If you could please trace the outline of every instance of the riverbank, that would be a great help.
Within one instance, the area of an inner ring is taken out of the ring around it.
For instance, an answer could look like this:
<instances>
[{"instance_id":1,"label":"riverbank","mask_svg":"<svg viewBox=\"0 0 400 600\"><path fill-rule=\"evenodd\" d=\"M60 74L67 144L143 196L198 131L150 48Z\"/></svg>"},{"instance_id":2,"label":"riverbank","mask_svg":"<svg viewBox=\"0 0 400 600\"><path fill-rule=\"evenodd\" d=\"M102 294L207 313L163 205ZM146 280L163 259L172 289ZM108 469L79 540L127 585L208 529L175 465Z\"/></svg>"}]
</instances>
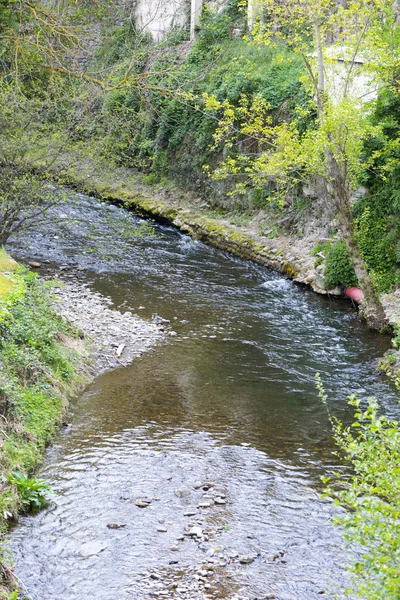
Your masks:
<instances>
[{"instance_id":1,"label":"riverbank","mask_svg":"<svg viewBox=\"0 0 400 600\"><path fill-rule=\"evenodd\" d=\"M52 305L58 314L84 334L85 338L88 342L93 363L93 371L95 375L107 370L130 364L134 358L139 356L153 347L156 343L164 338L164 323L149 322L127 311L123 313L115 309L110 308L112 301L93 291L85 284L77 282L61 282L61 286L54 290L55 298Z\"/></svg>"},{"instance_id":2,"label":"riverbank","mask_svg":"<svg viewBox=\"0 0 400 600\"><path fill-rule=\"evenodd\" d=\"M328 289L324 281L324 255L315 251L320 245L337 238L327 238L327 226L314 215L303 234L291 233L282 229L277 215L260 211L240 219L235 213L217 214L203 199L177 187L173 182L149 185L144 182L145 176L131 169L111 167L104 161L95 161L62 154L50 167L34 161L35 166L45 175L59 178L62 172L62 183L71 186L78 191L89 194L104 200L120 204L145 216L171 224L194 238L248 260L258 263L282 274L300 284L311 288L315 293L344 298L343 289L339 287ZM380 298L390 325L400 324L400 288L390 293L382 293Z\"/></svg>"},{"instance_id":3,"label":"riverbank","mask_svg":"<svg viewBox=\"0 0 400 600\"><path fill-rule=\"evenodd\" d=\"M89 381L102 371L129 364L133 359L149 349L163 337L163 325L148 322L138 317L111 309L109 301L79 282L68 282L57 287L36 276L1 251L0 256L0 326L1 333L0 410L1 419L0 430L1 483L0 488L0 598L7 598L16 585L3 539L9 524L17 519L20 512L34 507L34 503L29 503L26 489L12 475L17 471L30 475L42 460L47 447L64 421L70 399L77 395ZM29 480L33 486L37 481L33 478Z\"/></svg>"},{"instance_id":4,"label":"riverbank","mask_svg":"<svg viewBox=\"0 0 400 600\"><path fill-rule=\"evenodd\" d=\"M326 289L324 281L324 266L321 256L315 256L315 249L327 240L325 231L315 221L309 233L300 237L277 232L276 222L272 220L267 227L264 213L262 230L267 233L260 233L259 215L255 214L242 225L232 224L236 215L216 216L207 204L200 198L195 198L192 193L177 189L175 185L147 185L142 174L125 168L109 168L105 162L99 166L88 160L74 163L71 157L61 156L58 163L51 166L50 175L54 174L56 168L63 171L63 182L77 190L94 196L106 201L121 204L141 215L174 225L181 231L208 244L281 273L301 285L311 288L315 293L335 297L344 297L342 288ZM400 325L400 288L392 292L381 294L381 300L389 325L395 329ZM400 384L400 351L393 348L380 362L380 368L398 387ZM66 167L67 162L74 167Z\"/></svg>"}]
</instances>

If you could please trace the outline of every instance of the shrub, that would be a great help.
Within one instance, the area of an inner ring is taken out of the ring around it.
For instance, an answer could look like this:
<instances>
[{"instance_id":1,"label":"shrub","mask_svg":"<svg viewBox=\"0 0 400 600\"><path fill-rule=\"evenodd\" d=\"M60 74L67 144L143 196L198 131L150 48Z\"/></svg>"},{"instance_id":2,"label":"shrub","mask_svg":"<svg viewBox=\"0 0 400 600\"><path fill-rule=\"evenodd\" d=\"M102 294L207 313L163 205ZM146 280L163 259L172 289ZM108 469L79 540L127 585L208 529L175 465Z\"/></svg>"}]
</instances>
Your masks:
<instances>
[{"instance_id":1,"label":"shrub","mask_svg":"<svg viewBox=\"0 0 400 600\"><path fill-rule=\"evenodd\" d=\"M335 518L335 522L344 529L345 538L359 549L358 555L349 568L353 576L353 588L346 591L346 596L357 597L369 600L398 600L400 596L400 577L399 573L400 553L400 428L399 422L380 415L378 402L372 397L364 410L360 399L353 395L349 399L349 404L355 411L353 424L346 426L334 417L330 416L335 441L340 450L339 454L347 460L352 468L352 473L348 478L338 473L334 479L323 478L326 487L325 495L337 505L345 509ZM317 384L320 397L327 407L327 399L318 373Z\"/></svg>"},{"instance_id":2,"label":"shrub","mask_svg":"<svg viewBox=\"0 0 400 600\"><path fill-rule=\"evenodd\" d=\"M325 273L325 284L328 290L338 286L349 287L357 285L358 281L353 267L350 262L345 243L344 241L340 240L334 244L328 245L326 250Z\"/></svg>"}]
</instances>

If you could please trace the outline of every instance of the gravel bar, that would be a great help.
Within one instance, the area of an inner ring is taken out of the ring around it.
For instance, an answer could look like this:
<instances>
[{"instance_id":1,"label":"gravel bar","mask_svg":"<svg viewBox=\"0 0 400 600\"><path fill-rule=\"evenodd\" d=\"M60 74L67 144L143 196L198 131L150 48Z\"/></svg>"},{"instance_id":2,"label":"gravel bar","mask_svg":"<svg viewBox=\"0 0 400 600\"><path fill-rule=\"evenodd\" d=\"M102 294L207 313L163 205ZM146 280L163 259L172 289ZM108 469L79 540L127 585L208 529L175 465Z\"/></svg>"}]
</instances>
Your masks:
<instances>
[{"instance_id":1,"label":"gravel bar","mask_svg":"<svg viewBox=\"0 0 400 600\"><path fill-rule=\"evenodd\" d=\"M99 293L91 290L86 283L60 281L61 286L54 290L55 297L54 306L55 310L71 324L83 333L84 337L89 340L94 361L94 370L96 375L106 370L130 364L134 359L152 348L158 342L165 338L164 325L144 320L128 311L124 313L112 308L112 301Z\"/></svg>"}]
</instances>

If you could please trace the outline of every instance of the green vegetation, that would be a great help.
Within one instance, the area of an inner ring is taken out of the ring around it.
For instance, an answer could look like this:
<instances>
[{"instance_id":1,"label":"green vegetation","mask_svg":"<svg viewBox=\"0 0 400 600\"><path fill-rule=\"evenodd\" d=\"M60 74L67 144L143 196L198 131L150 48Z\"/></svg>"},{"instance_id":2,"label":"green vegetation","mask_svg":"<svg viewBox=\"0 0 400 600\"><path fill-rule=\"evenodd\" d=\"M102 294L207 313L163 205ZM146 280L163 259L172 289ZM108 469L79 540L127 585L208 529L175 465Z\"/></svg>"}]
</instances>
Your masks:
<instances>
[{"instance_id":1,"label":"green vegetation","mask_svg":"<svg viewBox=\"0 0 400 600\"><path fill-rule=\"evenodd\" d=\"M167 175L177 177L179 181L191 184L187 175L194 172L201 182L206 184L208 178L204 171L210 163L214 163L220 152L213 149L213 138L219 119L206 111L203 94L215 94L221 102L228 101L237 105L244 94L249 100L260 93L273 110L290 115L297 102L306 102L307 95L299 80L302 70L299 60L283 48L273 50L263 47L248 46L243 40L232 37L232 27L244 31L245 18L232 1L219 15L205 9L202 19L201 28L196 42L186 54L186 46L179 44L174 31L164 42L152 62L148 84L155 86L146 92L146 103L143 103L136 86L130 85L106 95L105 108L114 127L107 132L106 158L117 160L125 166L138 166L151 174L154 182ZM246 209L249 202L243 197L239 199L232 196L218 202L231 210L238 207ZM115 52L112 47L106 60L110 61ZM114 78L121 66L119 62L114 67ZM104 58L106 49L100 49L100 56ZM150 49L147 44L140 52ZM262 206L262 198L255 205ZM122 123L125 131L121 137Z\"/></svg>"},{"instance_id":2,"label":"green vegetation","mask_svg":"<svg viewBox=\"0 0 400 600\"><path fill-rule=\"evenodd\" d=\"M321 166L321 154L314 149L318 132L318 113L301 50L311 43L311 38L302 39L295 48L287 32L291 31L289 22L284 33L268 43L268 31L256 31L255 40L245 41L246 15L238 0L230 0L223 11L216 13L205 7L197 41L188 47L186 30L174 29L158 46L152 43L149 36L136 29L128 8L116 18L112 7L101 1L90 7L67 1L54 20L50 9L44 10L42 20L35 18L28 3L23 3L23 17L30 26L44 34L55 31L55 67L44 75L44 62L50 60L44 46L32 48L32 40L18 24L14 3L5 3L4 18L9 27L8 44L3 48L0 70L3 74L0 92L0 163L24 166L23 177L32 177L31 166L55 173L60 181L76 180L75 170L79 170L81 179L109 168L140 168L146 184L171 188L167 178L177 180L179 185L190 188L230 215L251 215L262 209L272 223L262 229L277 231L273 221L289 212L291 225L313 213L315 202L303 202L302 182L313 176L309 168ZM352 186L366 185L367 193L356 200L353 207L353 234L347 238L347 252L358 249L372 279L372 289L380 292L392 290L400 281L400 259L398 141L400 128L399 97L396 85L397 62L390 54L396 42L396 31L392 29L393 36L386 44L388 76L377 101L354 130L358 108L342 105L339 122L350 119L347 136L339 132L339 140L357 141L357 160L350 159ZM269 139L256 126L257 114L271 133L287 126L295 128L302 140L312 140L304 164L290 165L290 135L283 145L285 172L289 176L288 185L283 185L281 176L269 177L262 162ZM100 34L92 51L81 60L78 41L82 28L98 23ZM17 94L14 43L18 32L24 42L19 57ZM386 32L375 19L372 33L389 36L391 24L388 16ZM357 35L350 18L347 27L351 44ZM330 255L331 262L343 260L342 252ZM226 159L231 162L226 170L217 167ZM69 26L69 37L64 40L63 24ZM208 175L220 172L219 181L212 181ZM344 267L341 263L331 268L337 273ZM233 111L233 117L226 122L227 111ZM272 10L276 26L274 31L278 33L277 16ZM336 208L332 205L328 210L335 217ZM361 40L364 49L369 42L366 38ZM333 113L327 121L337 123ZM373 9L363 5L363 14ZM373 47L380 57L384 50ZM330 22L324 25L329 33Z\"/></svg>"},{"instance_id":3,"label":"green vegetation","mask_svg":"<svg viewBox=\"0 0 400 600\"><path fill-rule=\"evenodd\" d=\"M48 3L5 0L0 6L0 244L17 230L42 219L56 197L41 181L51 172L59 183L72 182L89 191L92 180L99 195L118 197L128 206L176 221L192 234L243 256L273 265L281 250L272 257L250 236L212 218L141 197L126 188L134 169L140 169L145 183L177 191L171 177L212 202L215 215L240 224L259 211L267 215L268 227L259 226L271 238L280 235L275 221L287 222L288 234L295 234L297 221L326 212L343 239L321 244L326 288L357 285L367 291L368 302L379 304L377 292L392 291L400 282L400 112L398 46L399 30L391 2L345 2L334 11L326 0L277 2L263 0L269 16L246 41L246 16L239 1L231 0L219 14L205 8L196 42L188 45L187 32L175 29L158 46L134 26L128 9L115 19L113 2L62 2L54 13ZM48 289L0 252L0 376L1 452L0 524L3 528L22 509L39 508L45 501L46 485L30 476L56 430L65 406L65 399L77 382L79 344L74 335L50 308ZM349 510L339 518L351 540L366 548L353 569L358 594L371 600L400 598L395 569L399 562L399 424L379 416L374 400L364 412L356 398L350 399L356 410L356 422L348 428L333 420L336 441L354 468L354 476L329 492L336 502ZM363 106L350 98L346 89L338 100L331 97L322 76L333 64L327 41L337 36L350 82L359 72L357 53L365 52L367 71L380 80L379 98ZM98 24L92 52L84 52L78 38ZM304 186L323 181L324 191L315 198L305 197ZM392 353L382 367L389 373L396 373L397 357ZM292 277L298 274L290 262L281 261L281 268ZM112 177L114 168L127 178ZM400 345L398 331L393 346ZM383 324L379 313L375 325Z\"/></svg>"},{"instance_id":4,"label":"green vegetation","mask_svg":"<svg viewBox=\"0 0 400 600\"><path fill-rule=\"evenodd\" d=\"M228 101L220 102L214 93L207 97L207 108L213 114L218 114L220 121L214 137L216 147L222 143L227 152L213 174L215 179L224 181L229 175L237 178L236 191L242 194L251 186L262 187L273 186L277 200L283 207L292 193L299 195L307 182L319 180L324 186L328 212L337 217L340 234L345 242L348 255L364 293L364 297L361 309L370 326L379 330L386 321L377 286L366 263L367 247L361 249L353 205L353 198L376 156L381 156L382 152L368 155L364 149L371 138L378 138L386 150L391 144L383 124L370 117L376 105L371 99L367 106L360 96L359 79L368 73L370 90L373 85L388 91L397 90L399 28L397 14L391 2L349 2L333 11L330 3L325 0L300 1L289 0L282 5L271 0L264 0L261 4L269 18L259 22L252 33L254 44L274 49L283 44L302 61L304 69L302 81L309 94L306 104L298 102L293 109L294 114L309 119L306 127L293 116L279 115L278 120L271 110L271 106L260 93L252 98L243 96L238 106ZM240 152L240 145L245 136L257 143L257 152ZM360 72L359 56L368 57L368 62ZM367 228L360 218L357 225L364 233ZM311 112L316 116L310 120Z\"/></svg>"},{"instance_id":5,"label":"green vegetation","mask_svg":"<svg viewBox=\"0 0 400 600\"><path fill-rule=\"evenodd\" d=\"M0 297L0 454L1 461L0 514L0 537L4 534L9 520L15 518L20 510L40 509L45 503L48 486L44 482L28 476L42 458L45 448L58 428L67 403L67 398L83 381L83 374L79 374L82 363L82 345L77 336L51 308L49 284L42 284L36 276L18 265L0 250L0 262L1 274L12 284ZM0 573L7 573L6 567L1 567ZM0 580L0 596L1 586L5 582Z\"/></svg>"},{"instance_id":6,"label":"green vegetation","mask_svg":"<svg viewBox=\"0 0 400 600\"><path fill-rule=\"evenodd\" d=\"M332 289L337 286L349 287L358 285L358 281L353 267L350 262L345 243L343 241L339 241L334 244L327 244L324 249L326 254L325 265L325 274L324 278L327 289Z\"/></svg>"},{"instance_id":7,"label":"green vegetation","mask_svg":"<svg viewBox=\"0 0 400 600\"><path fill-rule=\"evenodd\" d=\"M47 506L48 502L47 496L51 489L49 484L43 480L38 479L34 477L29 477L25 474L19 471L13 471L11 476L7 479L9 484L16 487L21 502L22 508L28 511L35 510L39 510Z\"/></svg>"},{"instance_id":8,"label":"green vegetation","mask_svg":"<svg viewBox=\"0 0 400 600\"><path fill-rule=\"evenodd\" d=\"M379 414L379 406L375 399L370 399L367 407L362 408L361 401L355 396L350 396L349 403L355 410L353 423L347 427L334 417L330 417L335 440L340 450L339 455L345 457L352 467L352 475L344 480L342 475L338 474L335 480L324 479L326 487L326 496L332 499L336 505L345 508L336 518L336 522L344 528L346 539L356 546L357 557L351 566L354 588L347 590L346 595L373 600L398 600L400 593L399 565L400 557L400 424ZM318 374L317 383L320 397L327 407L327 398Z\"/></svg>"}]
</instances>

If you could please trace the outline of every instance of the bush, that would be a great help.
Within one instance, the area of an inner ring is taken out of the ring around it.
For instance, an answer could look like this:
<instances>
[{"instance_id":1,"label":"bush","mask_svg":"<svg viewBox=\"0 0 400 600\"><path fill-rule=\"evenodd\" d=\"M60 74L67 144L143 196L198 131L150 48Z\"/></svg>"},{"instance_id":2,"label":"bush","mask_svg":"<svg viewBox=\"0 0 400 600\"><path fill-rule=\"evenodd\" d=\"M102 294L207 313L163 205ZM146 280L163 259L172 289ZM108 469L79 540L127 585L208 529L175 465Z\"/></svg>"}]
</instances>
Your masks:
<instances>
[{"instance_id":1,"label":"bush","mask_svg":"<svg viewBox=\"0 0 400 600\"><path fill-rule=\"evenodd\" d=\"M400 448L400 423L379 415L379 405L375 399L370 399L366 408L361 409L361 400L354 395L349 398L349 405L355 409L354 422L349 426L344 426L339 420L330 416L335 441L340 450L340 456L346 458L352 468L352 475L346 478L339 474L332 480L325 478L323 480L326 486L325 495L346 510L335 517L335 522L344 528L344 534L349 543L354 544L359 548L358 556L350 567L350 571L353 575L354 588L346 590L346 594L354 598L354 593L365 600L398 600L400 596ZM318 374L317 383L320 398L327 406L327 398Z\"/></svg>"},{"instance_id":2,"label":"bush","mask_svg":"<svg viewBox=\"0 0 400 600\"><path fill-rule=\"evenodd\" d=\"M358 281L353 267L350 262L345 243L345 242L341 240L333 244L329 245L326 250L325 273L325 285L327 289L332 289L338 286L349 287L357 285Z\"/></svg>"},{"instance_id":3,"label":"bush","mask_svg":"<svg viewBox=\"0 0 400 600\"><path fill-rule=\"evenodd\" d=\"M395 90L383 89L378 99L375 113L372 117L373 124L377 124L381 129L380 134L370 138L365 148L366 162L373 156L373 166L366 171L365 183L368 189L368 194L359 200L354 207L356 219L358 242L365 260L379 290L384 292L400 284L400 165L400 147L398 142L400 133L400 96Z\"/></svg>"}]
</instances>

